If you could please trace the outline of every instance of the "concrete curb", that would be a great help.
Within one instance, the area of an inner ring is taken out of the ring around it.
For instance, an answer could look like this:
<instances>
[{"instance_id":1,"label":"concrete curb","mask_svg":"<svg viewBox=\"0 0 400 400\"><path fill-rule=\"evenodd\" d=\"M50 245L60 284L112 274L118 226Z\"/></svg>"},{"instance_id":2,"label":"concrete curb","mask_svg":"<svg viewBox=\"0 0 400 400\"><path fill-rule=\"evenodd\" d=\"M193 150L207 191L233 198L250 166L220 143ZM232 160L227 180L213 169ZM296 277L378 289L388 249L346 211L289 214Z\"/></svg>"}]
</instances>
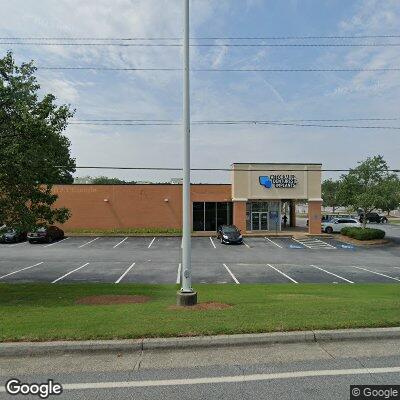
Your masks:
<instances>
[{"instance_id":1,"label":"concrete curb","mask_svg":"<svg viewBox=\"0 0 400 400\"><path fill-rule=\"evenodd\" d=\"M263 345L298 343L306 343L349 340L357 341L395 339L400 339L400 327L392 328L375 328L340 330L325 330L252 334L229 335L180 338L166 338L127 340L89 341L81 341L71 342L67 341L51 342L24 342L0 343L0 357L79 353L90 354L101 353L141 352L149 350L163 350L196 349L217 347Z\"/></svg>"}]
</instances>

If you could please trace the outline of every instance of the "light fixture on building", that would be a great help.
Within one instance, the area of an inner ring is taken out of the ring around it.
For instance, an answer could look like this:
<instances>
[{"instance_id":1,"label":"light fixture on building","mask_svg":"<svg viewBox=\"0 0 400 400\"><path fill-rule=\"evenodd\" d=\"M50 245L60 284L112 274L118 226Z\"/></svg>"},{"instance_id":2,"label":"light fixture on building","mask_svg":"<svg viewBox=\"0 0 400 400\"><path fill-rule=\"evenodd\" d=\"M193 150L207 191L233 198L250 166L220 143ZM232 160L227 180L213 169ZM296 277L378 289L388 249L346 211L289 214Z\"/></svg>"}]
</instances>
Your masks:
<instances>
[{"instance_id":1,"label":"light fixture on building","mask_svg":"<svg viewBox=\"0 0 400 400\"><path fill-rule=\"evenodd\" d=\"M109 199L103 199L105 200L103 201L108 203L109 201Z\"/></svg>"},{"instance_id":2,"label":"light fixture on building","mask_svg":"<svg viewBox=\"0 0 400 400\"><path fill-rule=\"evenodd\" d=\"M170 199L166 198L165 197L164 202L168 203L170 201L168 200Z\"/></svg>"}]
</instances>

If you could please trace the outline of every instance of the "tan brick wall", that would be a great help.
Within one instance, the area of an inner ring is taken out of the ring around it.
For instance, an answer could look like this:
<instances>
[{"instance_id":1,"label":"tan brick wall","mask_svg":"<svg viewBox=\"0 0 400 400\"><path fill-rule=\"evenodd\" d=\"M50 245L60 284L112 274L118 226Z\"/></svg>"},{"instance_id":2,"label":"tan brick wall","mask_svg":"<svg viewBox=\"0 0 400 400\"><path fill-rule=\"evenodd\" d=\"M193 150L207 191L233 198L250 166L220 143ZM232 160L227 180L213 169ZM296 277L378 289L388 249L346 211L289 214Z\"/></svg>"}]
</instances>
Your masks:
<instances>
[{"instance_id":1,"label":"tan brick wall","mask_svg":"<svg viewBox=\"0 0 400 400\"><path fill-rule=\"evenodd\" d=\"M309 227L309 233L312 234L320 234L321 232L321 211L322 201L309 201L308 205Z\"/></svg>"},{"instance_id":2,"label":"tan brick wall","mask_svg":"<svg viewBox=\"0 0 400 400\"><path fill-rule=\"evenodd\" d=\"M71 210L72 215L69 221L63 225L63 229L103 229L126 228L181 228L182 214L182 185L55 185L52 191L59 196L55 207L66 207ZM192 185L191 191L192 201L212 201L218 202L231 201L231 185Z\"/></svg>"}]
</instances>

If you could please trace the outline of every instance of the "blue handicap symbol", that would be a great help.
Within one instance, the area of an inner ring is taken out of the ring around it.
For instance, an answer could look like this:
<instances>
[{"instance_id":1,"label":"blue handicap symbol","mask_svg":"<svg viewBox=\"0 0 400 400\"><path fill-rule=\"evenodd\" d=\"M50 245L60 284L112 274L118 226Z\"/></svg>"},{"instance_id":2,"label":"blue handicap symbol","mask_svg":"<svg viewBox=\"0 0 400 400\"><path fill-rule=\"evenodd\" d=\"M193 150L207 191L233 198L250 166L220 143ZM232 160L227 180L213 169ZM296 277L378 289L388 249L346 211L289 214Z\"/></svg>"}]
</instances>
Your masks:
<instances>
[{"instance_id":1,"label":"blue handicap symbol","mask_svg":"<svg viewBox=\"0 0 400 400\"><path fill-rule=\"evenodd\" d=\"M290 245L289 248L294 249L303 249L304 247L303 246L295 245Z\"/></svg>"},{"instance_id":2,"label":"blue handicap symbol","mask_svg":"<svg viewBox=\"0 0 400 400\"><path fill-rule=\"evenodd\" d=\"M344 249L354 249L354 246L350 245L342 245L340 246Z\"/></svg>"}]
</instances>

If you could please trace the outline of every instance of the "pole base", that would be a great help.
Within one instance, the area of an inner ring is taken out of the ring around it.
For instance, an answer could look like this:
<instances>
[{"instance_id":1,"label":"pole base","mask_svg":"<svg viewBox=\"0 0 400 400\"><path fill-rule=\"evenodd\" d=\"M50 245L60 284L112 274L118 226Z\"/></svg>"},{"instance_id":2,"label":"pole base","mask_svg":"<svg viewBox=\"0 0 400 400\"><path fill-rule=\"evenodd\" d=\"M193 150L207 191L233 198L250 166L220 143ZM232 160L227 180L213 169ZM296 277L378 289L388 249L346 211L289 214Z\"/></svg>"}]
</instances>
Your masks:
<instances>
[{"instance_id":1,"label":"pole base","mask_svg":"<svg viewBox=\"0 0 400 400\"><path fill-rule=\"evenodd\" d=\"M189 306L193 306L197 304L197 292L184 292L178 291L177 294L177 305L180 306L188 307Z\"/></svg>"}]
</instances>

